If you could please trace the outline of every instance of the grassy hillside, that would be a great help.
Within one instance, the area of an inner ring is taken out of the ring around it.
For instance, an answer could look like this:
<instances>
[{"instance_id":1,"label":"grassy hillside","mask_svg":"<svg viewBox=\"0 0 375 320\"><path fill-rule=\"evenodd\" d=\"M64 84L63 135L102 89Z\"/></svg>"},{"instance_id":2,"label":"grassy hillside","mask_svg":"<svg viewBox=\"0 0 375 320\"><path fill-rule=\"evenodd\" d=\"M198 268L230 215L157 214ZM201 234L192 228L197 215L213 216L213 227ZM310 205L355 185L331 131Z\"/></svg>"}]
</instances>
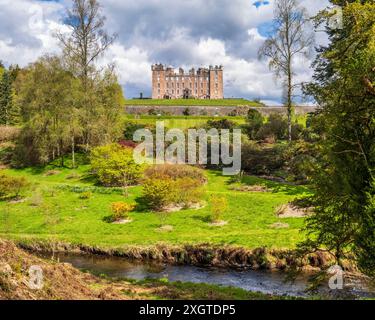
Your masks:
<instances>
[{"instance_id":1,"label":"grassy hillside","mask_svg":"<svg viewBox=\"0 0 375 320\"><path fill-rule=\"evenodd\" d=\"M136 105L159 106L262 106L261 104L256 102L244 99L227 99L211 100L201 99L203 100L197 99L129 99L125 101L125 105Z\"/></svg>"},{"instance_id":2,"label":"grassy hillside","mask_svg":"<svg viewBox=\"0 0 375 320\"><path fill-rule=\"evenodd\" d=\"M93 182L88 175L88 166L82 166L76 170L54 168L14 170L5 170L9 175L26 177L32 184L32 189L24 201L8 202L0 202L0 235L12 238L27 239L31 238L110 247L129 245L154 245L158 243L171 244L196 244L203 243L236 245L248 248L254 248L266 246L274 248L291 248L304 237L300 230L304 220L300 218L279 219L275 213L275 208L292 200L297 196L309 193L306 188L269 182L255 177L246 177L243 183L247 185L266 185L270 192L246 192L232 190L238 183L231 183L231 178L222 176L220 172L209 172L209 183L207 187L207 200L211 195L218 194L228 197L229 207L223 217L229 224L222 227L213 227L208 224L211 209L209 205L199 210L185 210L171 214L166 223L174 227L171 232L162 232L158 229L160 224L158 217L151 212L137 211L131 213L132 223L125 225L117 225L106 223L103 219L109 215L111 202L122 201L134 203L141 194L142 187L131 188L128 200L118 191L94 186ZM81 190L90 190L93 194L91 198L86 200L79 199ZM277 229L277 223L281 223L287 227Z\"/></svg>"}]
</instances>

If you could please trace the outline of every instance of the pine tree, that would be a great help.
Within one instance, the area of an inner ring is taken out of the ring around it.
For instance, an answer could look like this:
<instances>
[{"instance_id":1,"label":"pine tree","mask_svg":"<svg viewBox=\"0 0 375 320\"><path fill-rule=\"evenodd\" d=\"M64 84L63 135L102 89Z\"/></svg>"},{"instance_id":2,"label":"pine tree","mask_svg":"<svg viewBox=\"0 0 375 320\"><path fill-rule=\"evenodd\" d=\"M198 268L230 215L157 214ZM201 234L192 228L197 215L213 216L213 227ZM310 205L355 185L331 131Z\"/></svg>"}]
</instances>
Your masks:
<instances>
[{"instance_id":1,"label":"pine tree","mask_svg":"<svg viewBox=\"0 0 375 320\"><path fill-rule=\"evenodd\" d=\"M10 123L13 103L12 100L12 86L9 72L6 69L3 73L2 78L0 84L0 124L5 125L9 125Z\"/></svg>"},{"instance_id":2,"label":"pine tree","mask_svg":"<svg viewBox=\"0 0 375 320\"><path fill-rule=\"evenodd\" d=\"M320 142L322 153L322 161L314 179L316 193L313 199L316 209L314 215L307 219L307 230L310 238L299 246L306 251L322 248L326 249L334 255L339 265L343 259L354 255L361 270L370 275L375 275L375 212L374 207L375 187L374 182L375 164L375 1L330 1L343 10L343 27L336 28L326 27L331 43L326 47L321 47L314 65L315 69L314 81L306 87L306 92L312 95L321 107L320 116L324 123L325 132L324 137ZM319 23L331 18L332 14L328 11L324 11L315 19Z\"/></svg>"}]
</instances>

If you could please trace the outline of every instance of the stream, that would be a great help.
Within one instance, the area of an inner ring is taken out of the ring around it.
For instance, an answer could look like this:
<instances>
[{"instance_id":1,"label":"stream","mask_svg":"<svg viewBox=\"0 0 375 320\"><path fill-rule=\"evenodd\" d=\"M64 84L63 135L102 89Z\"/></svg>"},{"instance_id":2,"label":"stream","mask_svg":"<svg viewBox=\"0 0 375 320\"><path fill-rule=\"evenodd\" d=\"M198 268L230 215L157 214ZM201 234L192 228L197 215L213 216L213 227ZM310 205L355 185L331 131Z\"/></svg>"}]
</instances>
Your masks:
<instances>
[{"instance_id":1,"label":"stream","mask_svg":"<svg viewBox=\"0 0 375 320\"><path fill-rule=\"evenodd\" d=\"M140 280L149 279L167 279L172 282L180 281L185 282L213 284L218 285L235 287L250 291L281 296L309 297L305 290L308 282L308 276L301 276L294 282L285 282L285 273L279 272L246 270L242 271L229 269L207 268L203 268L191 266L174 266L150 262L130 261L123 258L115 257L107 257L92 255L82 255L76 254L63 253L56 255L60 262L68 263L72 264L75 268L92 273L96 275L104 275L111 278L118 278ZM351 280L350 283L345 282L345 288L344 292L355 297L375 297L375 292L369 290L360 280ZM318 293L332 296L327 284L319 289ZM50 255L42 255L46 258L50 258Z\"/></svg>"}]
</instances>

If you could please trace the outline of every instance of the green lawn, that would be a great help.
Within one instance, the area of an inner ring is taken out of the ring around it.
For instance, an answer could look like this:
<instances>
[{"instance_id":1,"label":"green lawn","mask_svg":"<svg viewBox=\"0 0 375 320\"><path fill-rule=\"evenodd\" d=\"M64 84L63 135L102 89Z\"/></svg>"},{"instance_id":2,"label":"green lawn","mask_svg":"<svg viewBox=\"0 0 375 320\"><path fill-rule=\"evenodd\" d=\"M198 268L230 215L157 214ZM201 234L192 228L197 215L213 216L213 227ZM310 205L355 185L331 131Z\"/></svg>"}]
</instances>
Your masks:
<instances>
[{"instance_id":1,"label":"green lawn","mask_svg":"<svg viewBox=\"0 0 375 320\"><path fill-rule=\"evenodd\" d=\"M239 125L242 125L246 123L245 117L238 116L234 117L221 117L199 116L153 116L145 115L141 116L127 115L124 117L124 121L129 122L145 125L155 124L157 120L158 121L164 121L166 128L178 128L183 130L195 127L201 127L206 125L207 121L212 120L218 120L227 119L234 122Z\"/></svg>"},{"instance_id":2,"label":"green lawn","mask_svg":"<svg viewBox=\"0 0 375 320\"><path fill-rule=\"evenodd\" d=\"M173 244L193 244L204 243L237 245L252 248L266 246L274 248L292 248L304 236L300 231L304 219L293 218L280 220L274 213L276 207L309 192L305 188L269 182L253 177L245 177L244 184L266 184L272 192L262 193L231 191L230 177L223 177L220 172L209 172L209 183L207 187L207 199L211 193L227 196L229 207L223 218L230 223L223 227L212 227L207 223L210 212L210 206L197 210L186 210L171 214L166 223L174 227L173 232L162 232L158 231L159 221L155 214L148 212L131 212L132 223L125 225L115 225L106 223L102 219L110 214L110 203L117 201L128 201L134 203L141 193L141 186L131 188L129 200L119 193L103 194L104 188L96 188L87 176L88 166L82 166L76 170L54 168L55 175L45 174L52 168L40 169L5 170L10 175L27 177L32 184L32 191L28 194L25 202L21 203L0 202L0 236L21 239L43 239L60 240L65 242L110 247L117 247L127 245L153 245L158 243ZM91 188L94 193L90 200L80 200L76 188ZM272 225L278 222L286 223L290 227L283 229L275 229ZM42 196L42 203L34 200Z\"/></svg>"},{"instance_id":3,"label":"green lawn","mask_svg":"<svg viewBox=\"0 0 375 320\"><path fill-rule=\"evenodd\" d=\"M201 99L203 100L197 99L127 99L125 101L125 105L136 105L159 106L262 106L261 104L256 102L244 99L223 99L213 100Z\"/></svg>"}]
</instances>

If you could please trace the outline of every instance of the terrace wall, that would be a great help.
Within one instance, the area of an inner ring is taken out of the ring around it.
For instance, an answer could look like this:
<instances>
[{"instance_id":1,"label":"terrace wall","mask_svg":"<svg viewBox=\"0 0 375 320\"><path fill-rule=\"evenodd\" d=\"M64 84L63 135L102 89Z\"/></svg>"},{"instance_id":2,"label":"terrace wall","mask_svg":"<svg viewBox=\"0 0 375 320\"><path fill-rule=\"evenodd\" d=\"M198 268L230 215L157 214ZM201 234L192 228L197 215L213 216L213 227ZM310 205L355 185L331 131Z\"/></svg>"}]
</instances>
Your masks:
<instances>
[{"instance_id":1,"label":"terrace wall","mask_svg":"<svg viewBox=\"0 0 375 320\"><path fill-rule=\"evenodd\" d=\"M233 106L234 107L228 106L149 106L146 105L142 106L125 106L126 113L133 115L147 115L151 112L155 112L157 114L163 114L180 116L184 115L187 109L189 110L189 114L193 116L245 116L248 112L249 109L253 109L257 110L264 116L268 116L273 113L285 114L286 116L287 112L286 107L263 107ZM294 108L297 115L302 115L313 112L317 110L317 106L303 106Z\"/></svg>"}]
</instances>

